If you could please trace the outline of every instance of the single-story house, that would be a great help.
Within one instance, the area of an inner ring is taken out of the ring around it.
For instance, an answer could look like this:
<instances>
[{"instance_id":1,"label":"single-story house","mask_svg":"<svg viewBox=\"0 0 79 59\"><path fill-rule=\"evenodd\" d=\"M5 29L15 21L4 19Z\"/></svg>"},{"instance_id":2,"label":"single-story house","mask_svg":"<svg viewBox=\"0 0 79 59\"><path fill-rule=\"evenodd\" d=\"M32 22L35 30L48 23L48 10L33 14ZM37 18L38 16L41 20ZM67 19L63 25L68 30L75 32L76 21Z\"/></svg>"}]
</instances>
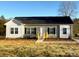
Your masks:
<instances>
[{"instance_id":1,"label":"single-story house","mask_svg":"<svg viewBox=\"0 0 79 59\"><path fill-rule=\"evenodd\" d=\"M54 16L56 17L48 16L40 16L42 17L37 16L35 17L15 17L15 18L11 20L6 23L5 22L6 28L6 38L38 38L36 37L43 38L43 37L47 38L72 38L73 34L73 22L69 16ZM46 37L45 37L45 33L46 35Z\"/></svg>"}]
</instances>

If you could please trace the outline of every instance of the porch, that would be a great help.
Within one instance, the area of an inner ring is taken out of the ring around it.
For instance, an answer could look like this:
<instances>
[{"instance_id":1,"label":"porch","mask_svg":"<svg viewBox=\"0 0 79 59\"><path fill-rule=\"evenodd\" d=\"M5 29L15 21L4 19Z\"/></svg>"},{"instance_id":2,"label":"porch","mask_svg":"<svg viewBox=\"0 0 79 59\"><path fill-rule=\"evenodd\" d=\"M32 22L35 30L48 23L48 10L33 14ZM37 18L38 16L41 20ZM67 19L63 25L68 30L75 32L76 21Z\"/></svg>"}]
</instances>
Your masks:
<instances>
[{"instance_id":1,"label":"porch","mask_svg":"<svg viewBox=\"0 0 79 59\"><path fill-rule=\"evenodd\" d=\"M72 36L72 31L71 33L72 27L70 25L66 26L68 25L64 26L56 25L52 25L48 26L50 25L42 26L38 26L34 25L36 26L32 25L28 25L30 26L24 26L24 36L22 37L27 38L40 39L44 39L57 38L71 38Z\"/></svg>"}]
</instances>

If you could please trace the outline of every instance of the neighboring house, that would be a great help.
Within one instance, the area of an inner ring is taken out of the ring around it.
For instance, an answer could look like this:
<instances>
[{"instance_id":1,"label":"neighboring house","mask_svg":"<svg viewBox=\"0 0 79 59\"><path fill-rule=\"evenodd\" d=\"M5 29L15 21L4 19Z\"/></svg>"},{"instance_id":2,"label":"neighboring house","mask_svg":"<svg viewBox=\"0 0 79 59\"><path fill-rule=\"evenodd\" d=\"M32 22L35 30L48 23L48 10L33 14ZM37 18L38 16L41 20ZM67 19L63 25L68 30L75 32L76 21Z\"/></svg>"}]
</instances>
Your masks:
<instances>
[{"instance_id":1,"label":"neighboring house","mask_svg":"<svg viewBox=\"0 0 79 59\"><path fill-rule=\"evenodd\" d=\"M70 17L66 16L65 17L61 16L53 17L49 17L45 16L47 17L15 17L15 18L11 20L6 23L5 22L6 28L6 38L37 38L37 34L40 38L43 38L45 33L46 33L47 37L45 38L72 38L73 30L73 22Z\"/></svg>"}]
</instances>

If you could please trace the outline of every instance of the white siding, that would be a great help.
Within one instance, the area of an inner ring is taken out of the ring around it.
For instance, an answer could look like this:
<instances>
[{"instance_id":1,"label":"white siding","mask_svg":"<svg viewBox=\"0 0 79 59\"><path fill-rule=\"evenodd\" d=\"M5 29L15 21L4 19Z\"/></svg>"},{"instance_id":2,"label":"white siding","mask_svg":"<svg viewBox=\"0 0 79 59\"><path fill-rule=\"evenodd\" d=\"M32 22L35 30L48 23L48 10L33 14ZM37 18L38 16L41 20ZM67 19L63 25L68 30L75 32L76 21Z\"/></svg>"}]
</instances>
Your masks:
<instances>
[{"instance_id":1,"label":"white siding","mask_svg":"<svg viewBox=\"0 0 79 59\"><path fill-rule=\"evenodd\" d=\"M60 25L60 38L69 38L70 34L70 25ZM63 34L63 28L67 28L67 34Z\"/></svg>"},{"instance_id":2,"label":"white siding","mask_svg":"<svg viewBox=\"0 0 79 59\"><path fill-rule=\"evenodd\" d=\"M23 25L19 25L15 24L12 20L10 21L6 24L6 38L22 38L24 33L24 26ZM18 28L18 34L11 34L10 32L11 30L10 29L13 28Z\"/></svg>"}]
</instances>

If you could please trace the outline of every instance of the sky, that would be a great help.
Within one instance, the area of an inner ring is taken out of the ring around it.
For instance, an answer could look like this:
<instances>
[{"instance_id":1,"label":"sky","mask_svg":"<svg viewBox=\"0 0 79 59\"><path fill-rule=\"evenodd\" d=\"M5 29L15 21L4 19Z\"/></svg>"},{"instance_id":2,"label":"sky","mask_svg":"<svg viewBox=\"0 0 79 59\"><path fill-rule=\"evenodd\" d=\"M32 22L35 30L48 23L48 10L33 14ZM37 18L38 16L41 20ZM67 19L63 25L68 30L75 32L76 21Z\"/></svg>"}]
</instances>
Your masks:
<instances>
[{"instance_id":1,"label":"sky","mask_svg":"<svg viewBox=\"0 0 79 59\"><path fill-rule=\"evenodd\" d=\"M58 10L61 2L57 1L0 1L0 16L3 15L7 18L12 18L21 16L22 17L35 16L58 16ZM76 2L77 6L77 12L79 9L79 2L78 1ZM79 18L79 14L78 13L76 17Z\"/></svg>"}]
</instances>

